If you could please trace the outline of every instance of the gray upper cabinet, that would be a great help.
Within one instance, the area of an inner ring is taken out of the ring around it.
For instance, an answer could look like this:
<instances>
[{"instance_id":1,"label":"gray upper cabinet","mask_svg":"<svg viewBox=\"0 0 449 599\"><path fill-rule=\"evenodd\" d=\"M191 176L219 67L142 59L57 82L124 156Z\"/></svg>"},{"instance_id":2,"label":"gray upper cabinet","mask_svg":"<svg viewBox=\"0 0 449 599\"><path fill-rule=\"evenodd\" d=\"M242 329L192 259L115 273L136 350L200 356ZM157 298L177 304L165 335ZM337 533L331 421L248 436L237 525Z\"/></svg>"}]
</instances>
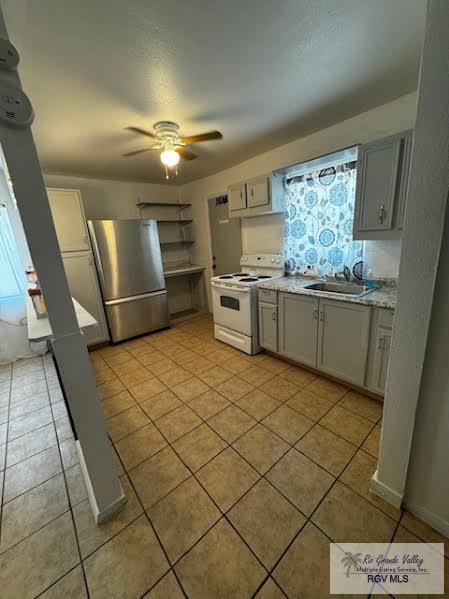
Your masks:
<instances>
[{"instance_id":1,"label":"gray upper cabinet","mask_svg":"<svg viewBox=\"0 0 449 599\"><path fill-rule=\"evenodd\" d=\"M268 177L261 177L251 180L246 183L247 195L247 202L248 208L251 208L259 206L267 206L270 202L270 190L269 181Z\"/></svg>"},{"instance_id":2,"label":"gray upper cabinet","mask_svg":"<svg viewBox=\"0 0 449 599\"><path fill-rule=\"evenodd\" d=\"M279 353L287 357L292 359L314 367L316 366L317 335L318 303L318 299L310 296L305 296L281 292L278 294L279 324L278 329Z\"/></svg>"},{"instance_id":3,"label":"gray upper cabinet","mask_svg":"<svg viewBox=\"0 0 449 599\"><path fill-rule=\"evenodd\" d=\"M228 186L229 214L230 217L248 217L279 212L283 212L285 208L284 194L283 189L283 180L281 176L272 174L268 176L266 175Z\"/></svg>"},{"instance_id":4,"label":"gray upper cabinet","mask_svg":"<svg viewBox=\"0 0 449 599\"><path fill-rule=\"evenodd\" d=\"M320 303L317 362L317 368L332 375L354 383L363 387L365 381L366 363L369 341L371 308L368 306L324 299L320 299Z\"/></svg>"},{"instance_id":5,"label":"gray upper cabinet","mask_svg":"<svg viewBox=\"0 0 449 599\"><path fill-rule=\"evenodd\" d=\"M240 211L247 208L246 193L245 184L238 184L232 186L228 188L228 203L230 212Z\"/></svg>"},{"instance_id":6,"label":"gray upper cabinet","mask_svg":"<svg viewBox=\"0 0 449 599\"><path fill-rule=\"evenodd\" d=\"M359 146L357 173L357 183L353 235L354 239L395 239L400 238L405 207L413 132L409 131Z\"/></svg>"},{"instance_id":7,"label":"gray upper cabinet","mask_svg":"<svg viewBox=\"0 0 449 599\"><path fill-rule=\"evenodd\" d=\"M260 346L270 351L274 352L278 352L278 338L277 305L261 302L258 303L259 316L259 342Z\"/></svg>"},{"instance_id":8,"label":"gray upper cabinet","mask_svg":"<svg viewBox=\"0 0 449 599\"><path fill-rule=\"evenodd\" d=\"M388 370L392 332L394 314L392 310L377 308L373 310L373 315L371 327L369 353L366 377L365 386L376 393L383 395L385 391L385 387Z\"/></svg>"}]
</instances>

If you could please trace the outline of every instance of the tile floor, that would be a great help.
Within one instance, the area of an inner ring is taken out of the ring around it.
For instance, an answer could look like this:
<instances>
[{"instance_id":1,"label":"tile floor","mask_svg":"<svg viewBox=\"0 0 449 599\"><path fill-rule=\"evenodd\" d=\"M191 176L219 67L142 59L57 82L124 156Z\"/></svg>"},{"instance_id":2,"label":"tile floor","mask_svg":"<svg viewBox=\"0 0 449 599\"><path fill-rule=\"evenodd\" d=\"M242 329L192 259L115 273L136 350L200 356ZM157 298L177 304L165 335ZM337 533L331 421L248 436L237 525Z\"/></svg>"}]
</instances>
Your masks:
<instances>
[{"instance_id":1,"label":"tile floor","mask_svg":"<svg viewBox=\"0 0 449 599\"><path fill-rule=\"evenodd\" d=\"M203 316L171 329L116 346L103 348L90 354L121 481L129 500L115 520L97 528L93 523L73 439L53 364L48 356L22 361L0 368L0 487L2 491L0 553L1 599L33 597L75 599L86 598L176 597L208 598L283 597L320 598L328 596L328 542L335 541L444 540L449 558L449 541L410 514L399 511L369 492L368 482L376 466L382 408L378 402L265 353L250 357L213 339L211 317Z\"/></svg>"}]
</instances>

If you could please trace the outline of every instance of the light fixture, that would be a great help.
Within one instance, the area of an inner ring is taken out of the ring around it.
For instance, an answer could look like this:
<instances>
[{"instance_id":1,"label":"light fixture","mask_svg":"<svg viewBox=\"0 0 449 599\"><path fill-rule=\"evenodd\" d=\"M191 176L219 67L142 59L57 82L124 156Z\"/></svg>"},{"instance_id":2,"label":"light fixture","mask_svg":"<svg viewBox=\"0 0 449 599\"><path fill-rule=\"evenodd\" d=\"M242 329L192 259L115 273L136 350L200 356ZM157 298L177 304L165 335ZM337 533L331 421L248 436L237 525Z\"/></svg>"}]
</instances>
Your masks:
<instances>
[{"instance_id":1,"label":"light fixture","mask_svg":"<svg viewBox=\"0 0 449 599\"><path fill-rule=\"evenodd\" d=\"M176 166L179 163L180 157L179 153L172 149L166 149L160 153L160 158L163 165L169 168Z\"/></svg>"}]
</instances>

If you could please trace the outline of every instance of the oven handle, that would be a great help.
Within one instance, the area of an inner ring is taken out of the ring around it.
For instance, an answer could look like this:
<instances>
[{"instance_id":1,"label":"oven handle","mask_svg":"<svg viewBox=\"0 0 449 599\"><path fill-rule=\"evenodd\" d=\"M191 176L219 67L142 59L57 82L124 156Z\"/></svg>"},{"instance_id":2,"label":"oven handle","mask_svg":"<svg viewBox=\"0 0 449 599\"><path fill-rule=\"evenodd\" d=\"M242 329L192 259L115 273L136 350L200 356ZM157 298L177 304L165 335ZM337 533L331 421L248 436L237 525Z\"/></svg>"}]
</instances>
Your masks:
<instances>
[{"instance_id":1,"label":"oven handle","mask_svg":"<svg viewBox=\"0 0 449 599\"><path fill-rule=\"evenodd\" d=\"M216 288L228 290L234 292L243 293L247 293L251 292L249 287L241 288L228 286L223 284L219 283L212 282L211 285Z\"/></svg>"}]
</instances>

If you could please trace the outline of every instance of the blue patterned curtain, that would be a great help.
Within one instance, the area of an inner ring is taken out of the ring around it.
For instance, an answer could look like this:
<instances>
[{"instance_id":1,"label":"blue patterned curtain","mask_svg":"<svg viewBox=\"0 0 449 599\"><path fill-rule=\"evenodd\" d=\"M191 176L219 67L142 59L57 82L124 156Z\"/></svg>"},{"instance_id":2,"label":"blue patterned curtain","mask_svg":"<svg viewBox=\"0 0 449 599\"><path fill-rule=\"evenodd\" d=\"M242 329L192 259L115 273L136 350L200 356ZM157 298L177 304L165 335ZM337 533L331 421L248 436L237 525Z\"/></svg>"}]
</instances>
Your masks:
<instances>
[{"instance_id":1,"label":"blue patterned curtain","mask_svg":"<svg viewBox=\"0 0 449 599\"><path fill-rule=\"evenodd\" d=\"M285 182L286 212L285 235L285 265L287 273L294 274L310 266L320 275L331 275L337 271L341 272L346 264L355 275L361 276L363 268L363 242L352 240L356 177L356 162L349 162L321 170L287 178Z\"/></svg>"}]
</instances>

